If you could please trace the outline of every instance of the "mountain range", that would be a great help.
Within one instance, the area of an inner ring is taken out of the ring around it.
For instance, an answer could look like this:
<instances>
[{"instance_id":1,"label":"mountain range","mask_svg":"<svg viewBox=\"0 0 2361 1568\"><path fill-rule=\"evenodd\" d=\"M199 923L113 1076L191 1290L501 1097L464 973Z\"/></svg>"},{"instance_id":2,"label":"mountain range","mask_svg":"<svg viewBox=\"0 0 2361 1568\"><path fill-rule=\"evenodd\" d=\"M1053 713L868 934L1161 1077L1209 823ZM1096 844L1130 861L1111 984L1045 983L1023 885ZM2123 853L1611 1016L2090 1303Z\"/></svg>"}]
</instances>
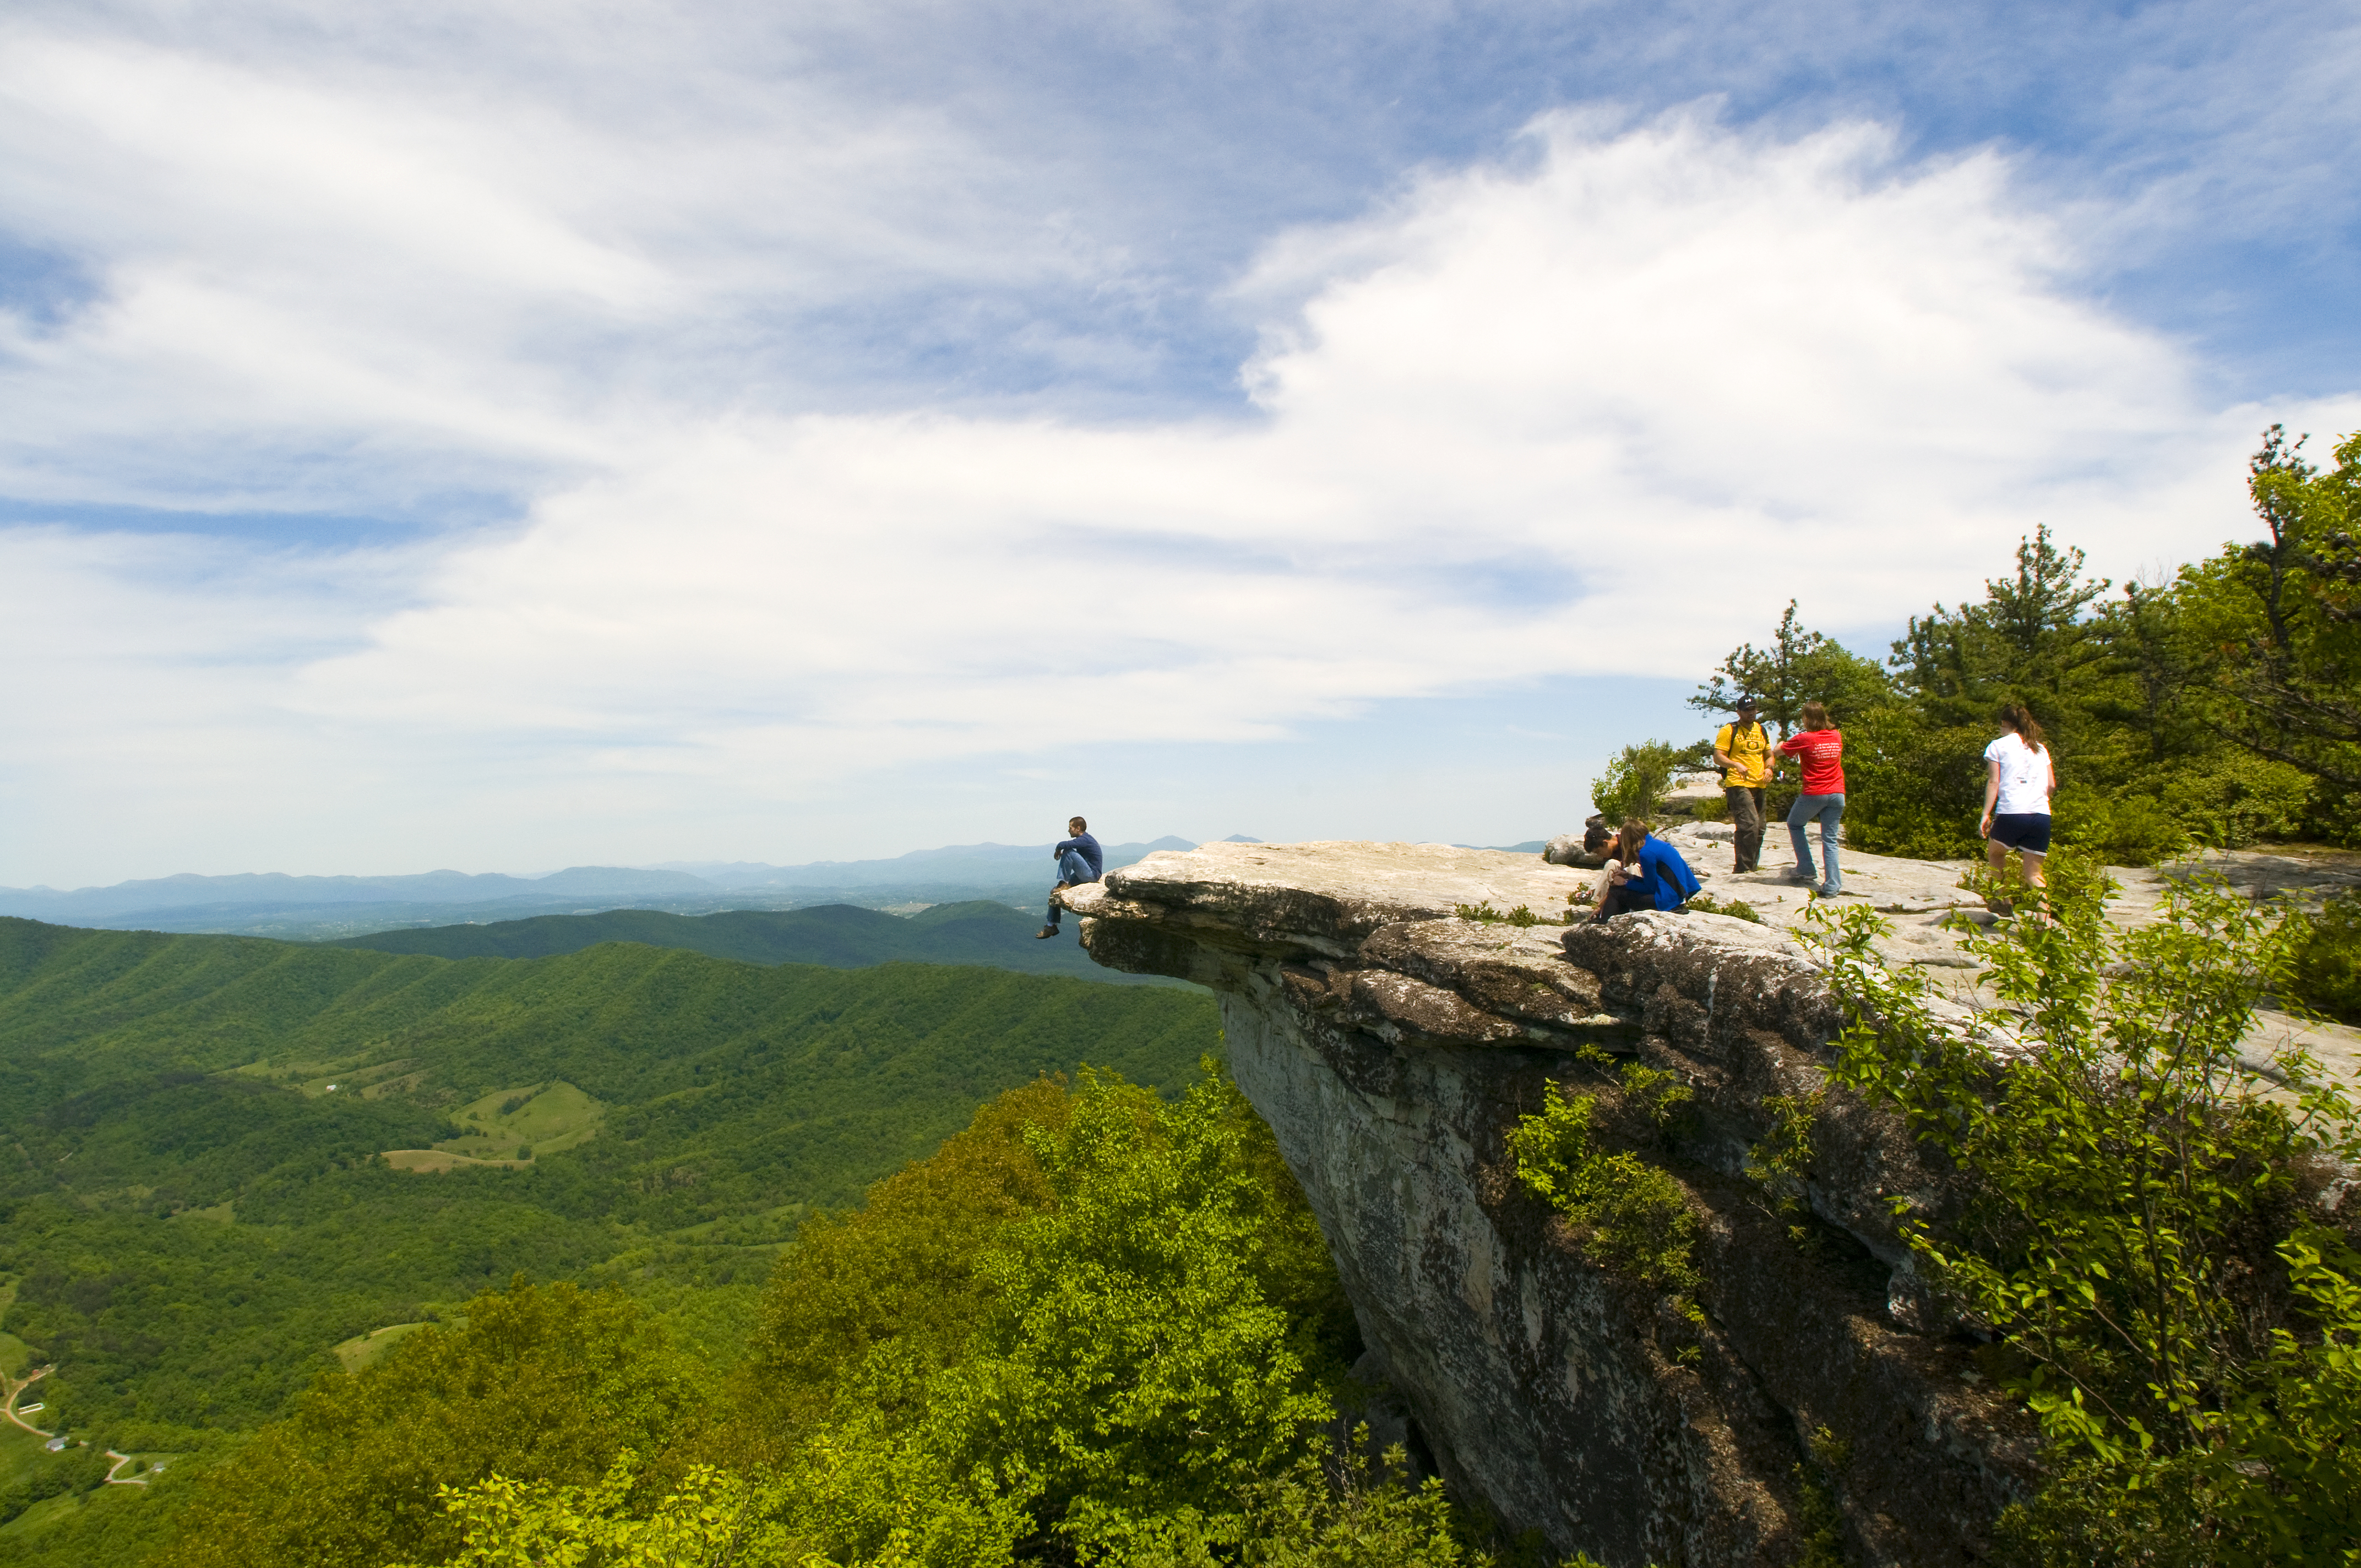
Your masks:
<instances>
[{"instance_id":1,"label":"mountain range","mask_svg":"<svg viewBox=\"0 0 2361 1568\"><path fill-rule=\"evenodd\" d=\"M0 888L0 914L73 926L326 939L385 930L630 907L691 916L746 908L781 909L834 903L876 907L965 902L1038 903L1055 878L1048 843L1029 846L990 844L950 846L884 859L776 866L753 862L684 862L649 868L580 866L534 877L444 871L401 875L184 874L71 890ZM1170 836L1106 848L1108 868L1131 864L1156 850L1193 849L1192 841Z\"/></svg>"},{"instance_id":2,"label":"mountain range","mask_svg":"<svg viewBox=\"0 0 2361 1568\"><path fill-rule=\"evenodd\" d=\"M381 932L333 940L328 946L450 959L541 959L573 953L604 943L625 942L701 952L708 957L766 965L795 963L862 969L889 962L982 965L1024 973L1061 975L1101 982L1180 985L1180 981L1126 974L1098 966L1080 948L1071 926L1060 940L1037 940L1038 916L991 900L936 905L907 918L841 903L784 911L739 910L691 916L637 908Z\"/></svg>"}]
</instances>

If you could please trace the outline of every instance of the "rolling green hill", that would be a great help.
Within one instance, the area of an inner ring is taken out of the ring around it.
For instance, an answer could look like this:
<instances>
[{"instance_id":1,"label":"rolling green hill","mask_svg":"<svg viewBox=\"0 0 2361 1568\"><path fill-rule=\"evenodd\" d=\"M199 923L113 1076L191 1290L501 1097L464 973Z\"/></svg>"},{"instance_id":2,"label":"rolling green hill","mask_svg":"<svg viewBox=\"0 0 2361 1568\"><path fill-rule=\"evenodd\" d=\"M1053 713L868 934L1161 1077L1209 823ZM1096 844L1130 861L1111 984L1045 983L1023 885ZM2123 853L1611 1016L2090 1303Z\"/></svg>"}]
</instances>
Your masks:
<instances>
[{"instance_id":1,"label":"rolling green hill","mask_svg":"<svg viewBox=\"0 0 2361 1568\"><path fill-rule=\"evenodd\" d=\"M622 1281L675 1316L684 1338L724 1357L774 1253L808 1210L851 1203L869 1182L933 1148L986 1098L1039 1074L1093 1062L1148 1083L1180 1085L1219 1038L1213 1000L1190 990L1126 988L936 962L841 968L735 962L676 948L612 942L550 958L459 959L235 938L84 930L0 918L0 1269L17 1288L3 1322L59 1369L44 1385L50 1421L127 1451L186 1450L268 1419L357 1335L430 1317L509 1274ZM380 1157L423 1150L445 1169L401 1170Z\"/></svg>"},{"instance_id":2,"label":"rolling green hill","mask_svg":"<svg viewBox=\"0 0 2361 1568\"><path fill-rule=\"evenodd\" d=\"M1130 976L1098 967L1082 951L1071 929L1061 939L1037 940L1039 916L987 900L938 905L908 918L849 905L829 905L788 911L742 910L693 916L635 909L380 932L323 945L454 959L482 957L538 958L571 953L604 942L623 941L697 951L712 957L761 964L798 963L852 969L894 961L987 965L1028 973L1058 974L1107 982L1180 984L1159 977Z\"/></svg>"}]
</instances>

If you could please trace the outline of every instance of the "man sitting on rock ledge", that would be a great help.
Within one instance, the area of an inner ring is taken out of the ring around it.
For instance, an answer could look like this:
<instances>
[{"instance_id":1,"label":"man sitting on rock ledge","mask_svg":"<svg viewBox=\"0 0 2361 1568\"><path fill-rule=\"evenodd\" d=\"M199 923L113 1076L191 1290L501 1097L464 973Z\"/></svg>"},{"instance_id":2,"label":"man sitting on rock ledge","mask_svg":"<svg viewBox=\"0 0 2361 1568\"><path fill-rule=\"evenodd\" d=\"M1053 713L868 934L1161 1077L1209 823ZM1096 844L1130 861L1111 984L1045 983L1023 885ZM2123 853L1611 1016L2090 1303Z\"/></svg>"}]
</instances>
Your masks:
<instances>
[{"instance_id":1,"label":"man sitting on rock ledge","mask_svg":"<svg viewBox=\"0 0 2361 1568\"><path fill-rule=\"evenodd\" d=\"M1037 939L1048 939L1060 935L1063 910L1056 894L1068 887L1100 882L1103 872L1103 851L1097 840L1087 830L1087 821L1078 815L1068 821L1070 837L1053 847L1053 857L1059 861L1060 880L1048 903L1046 924L1037 934Z\"/></svg>"},{"instance_id":2,"label":"man sitting on rock ledge","mask_svg":"<svg viewBox=\"0 0 2361 1568\"><path fill-rule=\"evenodd\" d=\"M1701 884L1676 848L1663 839L1653 836L1642 818L1626 817L1613 860L1620 864L1622 880L1605 891L1598 899L1594 921L1602 921L1619 914L1646 910L1675 910L1701 890Z\"/></svg>"}]
</instances>

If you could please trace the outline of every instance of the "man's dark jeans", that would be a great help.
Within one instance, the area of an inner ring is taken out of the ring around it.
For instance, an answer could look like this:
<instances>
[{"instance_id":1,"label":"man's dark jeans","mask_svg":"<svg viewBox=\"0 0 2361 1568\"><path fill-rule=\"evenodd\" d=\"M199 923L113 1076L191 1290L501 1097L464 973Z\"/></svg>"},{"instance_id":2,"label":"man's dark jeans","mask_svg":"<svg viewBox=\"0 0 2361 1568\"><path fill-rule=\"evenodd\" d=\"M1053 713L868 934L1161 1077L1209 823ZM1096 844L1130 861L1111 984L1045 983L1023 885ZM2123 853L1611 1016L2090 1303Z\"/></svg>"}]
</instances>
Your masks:
<instances>
[{"instance_id":1,"label":"man's dark jeans","mask_svg":"<svg viewBox=\"0 0 2361 1568\"><path fill-rule=\"evenodd\" d=\"M1079 850L1071 850L1060 859L1059 890L1088 883L1097 880L1091 872L1088 862ZM1046 912L1046 927L1054 931L1061 929L1062 906L1058 903L1053 893Z\"/></svg>"},{"instance_id":2,"label":"man's dark jeans","mask_svg":"<svg viewBox=\"0 0 2361 1568\"><path fill-rule=\"evenodd\" d=\"M1734 872L1747 872L1759 869L1759 855L1764 830L1764 789L1761 787L1729 786L1724 790L1730 819L1736 828Z\"/></svg>"}]
</instances>

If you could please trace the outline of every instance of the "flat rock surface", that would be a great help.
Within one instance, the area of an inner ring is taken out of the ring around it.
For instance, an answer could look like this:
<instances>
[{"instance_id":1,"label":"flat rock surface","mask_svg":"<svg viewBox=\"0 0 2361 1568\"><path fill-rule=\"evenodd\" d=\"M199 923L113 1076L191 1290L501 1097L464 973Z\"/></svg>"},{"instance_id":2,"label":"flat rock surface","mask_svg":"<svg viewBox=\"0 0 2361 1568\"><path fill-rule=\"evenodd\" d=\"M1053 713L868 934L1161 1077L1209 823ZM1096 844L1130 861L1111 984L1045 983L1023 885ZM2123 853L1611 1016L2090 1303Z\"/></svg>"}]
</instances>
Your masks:
<instances>
[{"instance_id":1,"label":"flat rock surface","mask_svg":"<svg viewBox=\"0 0 2361 1568\"><path fill-rule=\"evenodd\" d=\"M1846 848L1839 851L1845 894L1837 906L1861 900L1883 913L1894 929L1879 948L1890 962L1927 969L1946 993L1965 1003L1993 1005L1996 1000L1982 978L1984 965L1962 945L1973 933L1958 929L1952 913L1983 920L1984 901L1958 885L1971 863L1887 858ZM2177 882L2213 876L2256 897L2271 897L2314 908L2324 896L2361 884L2361 853L2246 850L2205 852L2157 868L2108 868L2122 890L2108 906L2113 919L2127 927L2156 919L2165 894ZM1698 873L1709 897L1744 901L1756 909L1766 924L1788 931L1801 924L1811 896L1791 879L1795 861L1784 824L1773 821L1766 831L1757 872L1733 872L1733 830L1725 823L1686 823L1665 832ZM2246 1053L2257 1068L2291 1045L2309 1050L2331 1074L2361 1091L2361 1030L2268 1011L2258 1014Z\"/></svg>"},{"instance_id":2,"label":"flat rock surface","mask_svg":"<svg viewBox=\"0 0 2361 1568\"><path fill-rule=\"evenodd\" d=\"M1356 942L1384 924L1451 916L1458 905L1488 905L1504 914L1521 905L1544 916L1563 916L1569 894L1587 886L1596 873L1546 864L1537 854L1465 849L1437 844L1316 841L1298 844L1208 844L1188 852L1161 851L1109 874L1104 883L1070 890L1062 899L1069 908L1086 916L1102 897L1189 907L1202 915Z\"/></svg>"},{"instance_id":3,"label":"flat rock surface","mask_svg":"<svg viewBox=\"0 0 2361 1568\"><path fill-rule=\"evenodd\" d=\"M1503 914L1521 905L1547 919L1565 919L1570 894L1589 889L1598 872L1546 864L1537 855L1429 844L1316 841L1294 844L1208 844L1190 852L1160 851L1064 896L1070 909L1088 916L1107 899L1184 908L1191 921L1235 924L1242 929L1297 931L1346 953L1383 925L1448 918L1458 905L1489 905ZM1845 905L1861 902L1879 911L1894 928L1879 948L1890 963L1919 966L1950 998L1971 1005L1995 1003L1958 920L1990 921L1982 899L1959 885L1970 863L1880 856L1845 847L1841 851ZM2159 868L2111 868L2124 890L2109 909L2120 923L2154 919L2165 892L2178 879L2212 874L2254 894L2316 905L2320 897L2361 883L2361 854L2212 851ZM1807 889L1793 880L1795 859L1784 823L1768 824L1758 872L1733 872L1733 829L1726 823L1683 823L1665 831L1714 899L1745 902L1760 915L1765 932L1789 939L1812 901ZM2290 1043L2310 1050L2332 1074L2361 1090L2361 1029L2261 1014L2247 1053L2257 1066Z\"/></svg>"}]
</instances>

